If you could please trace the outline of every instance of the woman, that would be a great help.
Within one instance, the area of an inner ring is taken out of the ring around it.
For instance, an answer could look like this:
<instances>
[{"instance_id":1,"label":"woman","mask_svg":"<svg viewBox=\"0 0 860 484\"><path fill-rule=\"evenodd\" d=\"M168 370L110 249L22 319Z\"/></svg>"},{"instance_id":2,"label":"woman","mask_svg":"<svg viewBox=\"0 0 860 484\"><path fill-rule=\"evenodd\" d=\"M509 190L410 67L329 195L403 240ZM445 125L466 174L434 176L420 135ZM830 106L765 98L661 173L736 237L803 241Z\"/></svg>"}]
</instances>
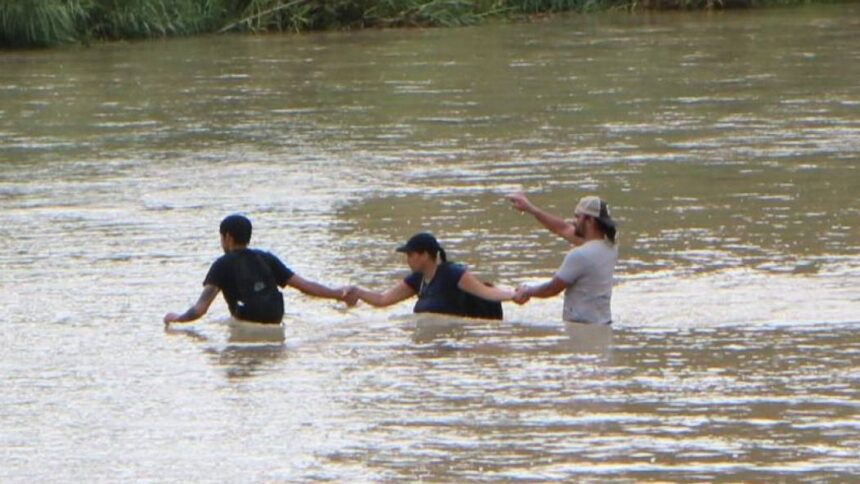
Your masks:
<instances>
[{"instance_id":1,"label":"woman","mask_svg":"<svg viewBox=\"0 0 860 484\"><path fill-rule=\"evenodd\" d=\"M356 299L360 299L376 307L390 306L417 294L418 300L413 308L415 313L425 312L494 319L502 319L501 301L511 300L515 291L497 288L484 284L461 265L448 262L445 252L434 236L428 233L419 233L410 238L407 243L395 250L406 254L406 261L413 273L385 292L375 292L360 288L352 288L345 299L348 303Z\"/></svg>"}]
</instances>

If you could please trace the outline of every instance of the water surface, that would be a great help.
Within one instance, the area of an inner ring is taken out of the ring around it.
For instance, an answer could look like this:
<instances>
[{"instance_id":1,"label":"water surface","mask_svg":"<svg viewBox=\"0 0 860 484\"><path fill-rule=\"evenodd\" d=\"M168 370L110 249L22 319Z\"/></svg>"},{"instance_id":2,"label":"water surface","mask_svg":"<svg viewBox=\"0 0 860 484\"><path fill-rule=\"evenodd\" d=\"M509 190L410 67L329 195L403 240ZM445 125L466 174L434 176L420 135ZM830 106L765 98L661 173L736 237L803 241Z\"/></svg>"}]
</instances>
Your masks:
<instances>
[{"instance_id":1,"label":"water surface","mask_svg":"<svg viewBox=\"0 0 860 484\"><path fill-rule=\"evenodd\" d=\"M114 481L429 480L853 480L860 472L860 321L860 228L860 41L860 6L840 6L744 12L571 16L476 28L197 38L0 54L0 378L0 480ZM550 277L569 247L508 207L502 195L524 188L540 206L567 215L582 194L598 193L609 201L620 224L621 248L612 335L590 336L560 322L561 298L507 307L504 322L414 320L409 302L389 309L355 308L287 293L286 343L248 345L231 341L221 300L201 322L164 332L160 317L194 302L207 267L219 254L217 224L226 213L245 212L255 223L254 244L279 254L298 274L335 285L357 283L381 290L405 275L405 264L393 248L419 229L436 232L450 255L490 281L509 286Z\"/></svg>"}]
</instances>

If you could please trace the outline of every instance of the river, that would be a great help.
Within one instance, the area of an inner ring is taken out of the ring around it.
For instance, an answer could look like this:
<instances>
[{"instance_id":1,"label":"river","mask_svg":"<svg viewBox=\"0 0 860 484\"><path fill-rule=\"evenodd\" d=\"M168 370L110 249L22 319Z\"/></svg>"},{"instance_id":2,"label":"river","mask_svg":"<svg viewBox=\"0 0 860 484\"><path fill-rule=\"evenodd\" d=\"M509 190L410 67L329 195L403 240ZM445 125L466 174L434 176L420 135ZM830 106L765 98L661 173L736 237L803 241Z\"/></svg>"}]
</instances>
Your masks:
<instances>
[{"instance_id":1,"label":"river","mask_svg":"<svg viewBox=\"0 0 860 484\"><path fill-rule=\"evenodd\" d=\"M855 480L860 474L860 112L860 4L706 13L570 15L458 29L415 29L287 35L221 36L0 53L0 481L406 481ZM504 322L420 320L410 316L412 300L386 310L315 300L288 289L285 343L243 344L232 341L220 297L204 320L165 331L160 318L195 302L208 266L220 254L217 226L224 215L243 211L255 222L253 245L271 250L302 276L323 282L386 289L407 272L396 246L421 229L435 232L452 259L466 263L478 276L507 287L550 277L569 247L509 207L503 194L522 189L540 206L566 216L584 193L606 198L621 229L611 334L589 335L561 322L561 297L507 306Z\"/></svg>"}]
</instances>

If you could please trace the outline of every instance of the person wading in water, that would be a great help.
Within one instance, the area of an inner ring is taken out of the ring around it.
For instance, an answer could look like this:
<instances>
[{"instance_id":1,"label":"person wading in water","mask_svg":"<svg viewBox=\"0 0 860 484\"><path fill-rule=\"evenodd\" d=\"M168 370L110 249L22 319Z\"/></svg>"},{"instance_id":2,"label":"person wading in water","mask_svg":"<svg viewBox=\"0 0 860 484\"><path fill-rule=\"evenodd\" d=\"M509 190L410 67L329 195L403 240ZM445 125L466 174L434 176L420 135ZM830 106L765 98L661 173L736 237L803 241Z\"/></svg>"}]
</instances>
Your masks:
<instances>
[{"instance_id":1,"label":"person wading in water","mask_svg":"<svg viewBox=\"0 0 860 484\"><path fill-rule=\"evenodd\" d=\"M595 196L584 196L575 207L573 220L568 221L544 211L531 203L523 193L515 193L507 196L514 208L534 216L545 228L567 240L576 247L567 254L561 266L550 280L535 286L523 285L518 288L513 300L519 304L525 304L531 297L548 298L565 291L563 311L563 320L570 322L601 324L611 324L611 297L614 271L618 254L616 242L616 225L610 215L606 202Z\"/></svg>"},{"instance_id":2,"label":"person wading in water","mask_svg":"<svg viewBox=\"0 0 860 484\"><path fill-rule=\"evenodd\" d=\"M167 313L163 319L165 325L176 322L190 322L205 315L216 296L222 291L232 316L238 320L268 324L280 324L284 314L283 295L279 289L288 285L304 293L315 297L344 300L346 290L332 288L303 278L288 268L273 254L259 250L248 248L252 231L251 221L242 215L230 215L220 223L220 241L225 254L212 263L203 283L204 288L197 302L183 314Z\"/></svg>"},{"instance_id":3,"label":"person wading in water","mask_svg":"<svg viewBox=\"0 0 860 484\"><path fill-rule=\"evenodd\" d=\"M418 295L413 311L417 313L434 313L490 319L502 319L501 301L511 300L515 292L490 286L480 281L463 266L447 261L446 253L432 234L426 233L418 233L409 239L407 243L395 250L406 254L406 261L412 273L393 287L384 292L375 292L357 287L349 289L346 300L348 304L360 299L376 307L389 306L413 296Z\"/></svg>"}]
</instances>

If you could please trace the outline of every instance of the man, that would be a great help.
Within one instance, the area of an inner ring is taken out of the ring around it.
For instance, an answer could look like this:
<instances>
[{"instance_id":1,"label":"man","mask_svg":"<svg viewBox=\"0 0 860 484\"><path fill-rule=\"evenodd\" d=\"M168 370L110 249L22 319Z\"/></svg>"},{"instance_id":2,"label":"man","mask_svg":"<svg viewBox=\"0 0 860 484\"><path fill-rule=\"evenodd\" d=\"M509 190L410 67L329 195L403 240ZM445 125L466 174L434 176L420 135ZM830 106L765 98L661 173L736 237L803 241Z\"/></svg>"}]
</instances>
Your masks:
<instances>
[{"instance_id":1,"label":"man","mask_svg":"<svg viewBox=\"0 0 860 484\"><path fill-rule=\"evenodd\" d=\"M187 322L195 320L206 314L213 300L222 290L231 314L237 319L258 323L279 324L284 315L283 295L279 289L288 285L312 296L340 300L344 300L345 290L332 288L304 279L289 269L275 256L267 252L248 248L252 231L251 221L242 215L230 215L220 223L220 241L225 254L212 264L203 283L204 287L198 301L183 314L169 313L164 316L165 325L175 322Z\"/></svg>"},{"instance_id":2,"label":"man","mask_svg":"<svg viewBox=\"0 0 860 484\"><path fill-rule=\"evenodd\" d=\"M610 306L614 269L617 259L617 247L615 243L616 227L610 216L606 202L595 196L586 196L581 199L574 210L575 219L568 221L544 211L532 204L523 193L515 193L507 196L514 208L534 216L545 228L567 240L576 247L569 252L553 278L542 284L534 286L520 285L513 300L522 305L532 297L548 298L565 290L563 317L564 321L595 324L610 324L612 320Z\"/></svg>"}]
</instances>

